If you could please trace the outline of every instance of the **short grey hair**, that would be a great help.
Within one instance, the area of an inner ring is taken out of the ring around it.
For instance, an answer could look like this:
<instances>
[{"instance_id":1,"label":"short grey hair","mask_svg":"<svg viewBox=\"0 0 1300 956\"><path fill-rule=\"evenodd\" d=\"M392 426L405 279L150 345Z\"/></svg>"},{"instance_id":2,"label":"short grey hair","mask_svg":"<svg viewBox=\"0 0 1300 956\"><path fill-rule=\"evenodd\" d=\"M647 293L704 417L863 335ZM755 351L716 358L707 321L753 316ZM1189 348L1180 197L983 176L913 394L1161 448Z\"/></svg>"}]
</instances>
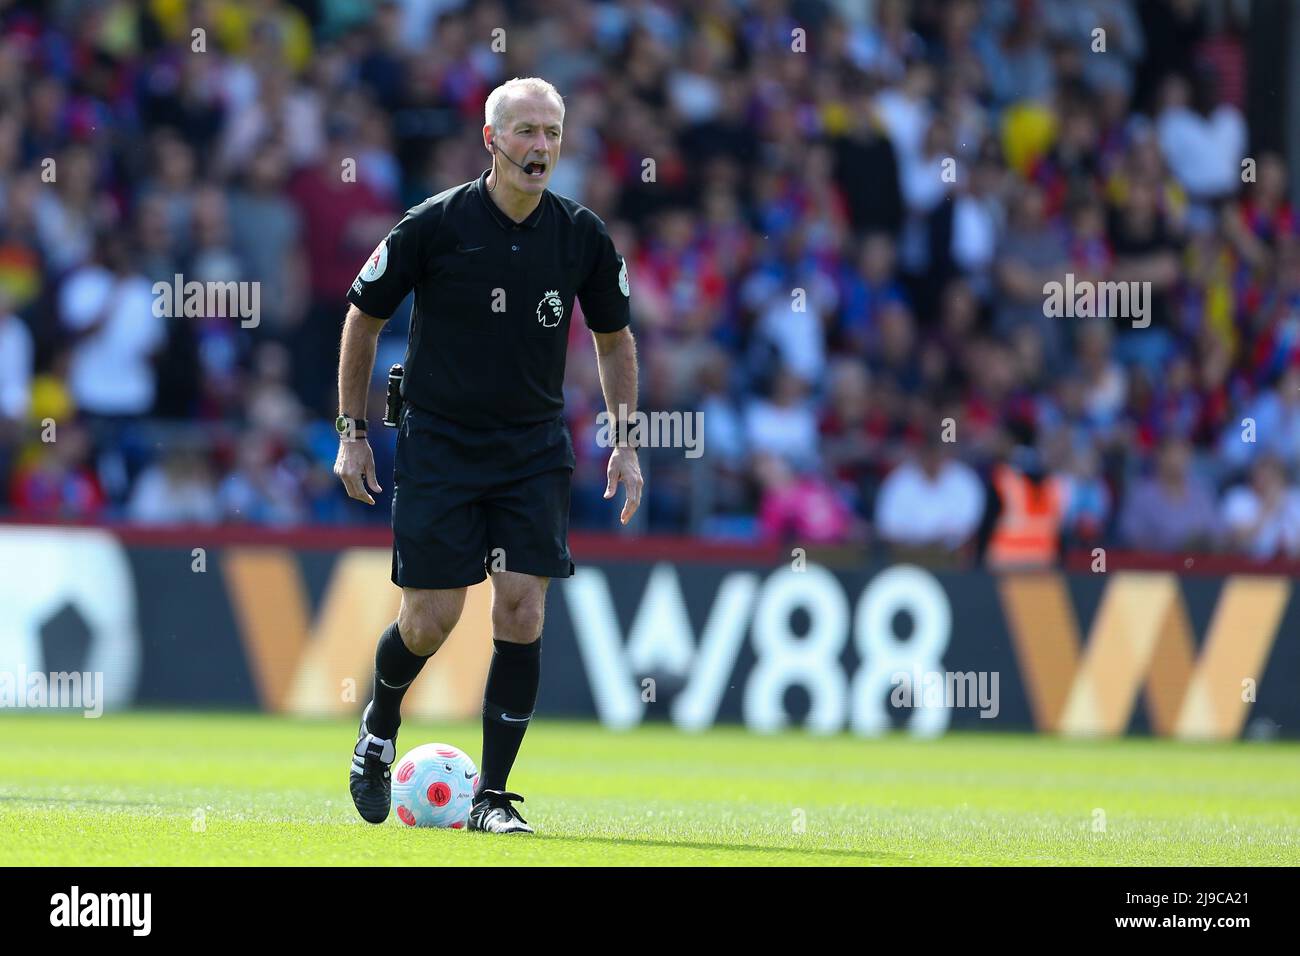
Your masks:
<instances>
[{"instance_id":1,"label":"short grey hair","mask_svg":"<svg viewBox=\"0 0 1300 956\"><path fill-rule=\"evenodd\" d=\"M562 119L565 109L564 99L552 84L539 77L520 78L516 77L496 87L488 96L485 105L485 123L498 130L506 120L506 108L508 99L513 95L520 93L541 93L553 96L560 107Z\"/></svg>"}]
</instances>

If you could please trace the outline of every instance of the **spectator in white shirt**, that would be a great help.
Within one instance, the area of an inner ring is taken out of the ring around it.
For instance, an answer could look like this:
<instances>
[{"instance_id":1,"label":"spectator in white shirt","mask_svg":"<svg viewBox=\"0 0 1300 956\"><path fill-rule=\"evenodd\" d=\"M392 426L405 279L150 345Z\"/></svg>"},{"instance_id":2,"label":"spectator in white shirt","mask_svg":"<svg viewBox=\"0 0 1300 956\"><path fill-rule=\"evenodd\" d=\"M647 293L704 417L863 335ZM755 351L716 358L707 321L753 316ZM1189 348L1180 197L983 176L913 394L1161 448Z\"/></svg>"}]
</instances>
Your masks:
<instances>
[{"instance_id":1,"label":"spectator in white shirt","mask_svg":"<svg viewBox=\"0 0 1300 956\"><path fill-rule=\"evenodd\" d=\"M198 449L175 448L165 458L142 472L133 487L127 510L129 520L143 524L215 524L221 517L216 487L206 460Z\"/></svg>"},{"instance_id":2,"label":"spectator in white shirt","mask_svg":"<svg viewBox=\"0 0 1300 956\"><path fill-rule=\"evenodd\" d=\"M742 302L757 314L755 329L757 339L769 344L779 355L784 364L810 386L821 380L826 366L825 341L830 318L837 305L838 294L833 280L820 269L807 268L800 260L802 236L792 232L784 241L780 261L755 272L743 282L740 291ZM791 289L803 290L796 304Z\"/></svg>"},{"instance_id":3,"label":"spectator in white shirt","mask_svg":"<svg viewBox=\"0 0 1300 956\"><path fill-rule=\"evenodd\" d=\"M933 69L923 60L915 60L909 65L903 82L897 86L884 88L876 97L877 113L899 157L905 164L920 157L933 112L930 103L936 81Z\"/></svg>"},{"instance_id":4,"label":"spectator in white shirt","mask_svg":"<svg viewBox=\"0 0 1300 956\"><path fill-rule=\"evenodd\" d=\"M1284 465L1276 456L1266 453L1258 457L1251 471L1251 483L1233 488L1225 495L1221 512L1227 547L1232 551L1260 560L1279 558L1295 558L1300 556L1300 489L1288 485Z\"/></svg>"},{"instance_id":5,"label":"spectator in white shirt","mask_svg":"<svg viewBox=\"0 0 1300 956\"><path fill-rule=\"evenodd\" d=\"M33 366L33 346L32 337L26 325L12 310L8 292L0 286L0 422L17 424L22 422L26 415L30 404L30 391Z\"/></svg>"},{"instance_id":6,"label":"spectator in white shirt","mask_svg":"<svg viewBox=\"0 0 1300 956\"><path fill-rule=\"evenodd\" d=\"M115 233L100 238L97 260L73 271L59 293L59 317L63 329L73 337L69 375L70 390L80 410L93 415L118 417L146 415L154 404L156 376L151 357L163 346L166 334L165 321L153 313L154 299L150 282L134 270L126 240Z\"/></svg>"},{"instance_id":7,"label":"spectator in white shirt","mask_svg":"<svg viewBox=\"0 0 1300 956\"><path fill-rule=\"evenodd\" d=\"M934 438L929 440L912 458L896 467L884 480L876 500L875 521L877 536L891 544L914 548L931 548L954 552L974 536L982 519L986 500L985 488L973 469L950 455L947 444Z\"/></svg>"},{"instance_id":8,"label":"spectator in white shirt","mask_svg":"<svg viewBox=\"0 0 1300 956\"><path fill-rule=\"evenodd\" d=\"M800 377L783 367L776 375L770 398L753 401L745 411L746 445L753 454L768 453L783 459L797 471L805 469L818 460L818 431L815 410L806 397L806 386Z\"/></svg>"},{"instance_id":9,"label":"spectator in white shirt","mask_svg":"<svg viewBox=\"0 0 1300 956\"><path fill-rule=\"evenodd\" d=\"M1247 132L1245 120L1238 108L1226 103L1214 105L1213 74L1202 74L1198 79L1197 102L1193 105L1191 92L1186 81L1177 75L1170 77L1162 91L1162 107L1157 120L1157 130L1160 146L1166 162L1194 201L1202 202L1233 194L1241 187L1241 162L1247 146Z\"/></svg>"}]
</instances>

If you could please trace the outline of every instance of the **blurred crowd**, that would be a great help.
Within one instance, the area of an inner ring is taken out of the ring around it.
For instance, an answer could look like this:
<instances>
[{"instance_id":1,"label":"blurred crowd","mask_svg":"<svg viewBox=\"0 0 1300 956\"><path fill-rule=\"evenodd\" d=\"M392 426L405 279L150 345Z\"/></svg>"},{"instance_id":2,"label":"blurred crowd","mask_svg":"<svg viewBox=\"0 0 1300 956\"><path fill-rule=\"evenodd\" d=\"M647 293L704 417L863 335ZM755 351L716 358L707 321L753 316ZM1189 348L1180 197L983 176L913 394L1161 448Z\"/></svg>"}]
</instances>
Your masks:
<instances>
[{"instance_id":1,"label":"blurred crowd","mask_svg":"<svg viewBox=\"0 0 1300 956\"><path fill-rule=\"evenodd\" d=\"M1300 557L1300 255L1284 160L1251 147L1243 4L1192 0L658 0L503 2L315 0L0 2L0 472L10 517L271 524L386 522L388 490L373 509L348 500L333 475L336 357L345 293L368 253L407 208L488 166L480 135L485 94L510 76L543 75L567 98L563 153L551 185L601 214L629 264L645 409L701 412L705 453L645 449L647 492L637 530L949 554L1033 552L1035 535L1059 544ZM606 451L595 444L601 395L589 336L573 321L566 408L579 456L571 517L574 528L614 528L618 509L602 499ZM1073 279L1150 283L1150 321L1047 317L1044 284ZM259 324L211 315L157 317L151 287L174 278L260 283ZM402 306L382 336L369 417L377 425L387 367L405 352L409 306ZM371 428L380 476L391 473L392 432Z\"/></svg>"}]
</instances>

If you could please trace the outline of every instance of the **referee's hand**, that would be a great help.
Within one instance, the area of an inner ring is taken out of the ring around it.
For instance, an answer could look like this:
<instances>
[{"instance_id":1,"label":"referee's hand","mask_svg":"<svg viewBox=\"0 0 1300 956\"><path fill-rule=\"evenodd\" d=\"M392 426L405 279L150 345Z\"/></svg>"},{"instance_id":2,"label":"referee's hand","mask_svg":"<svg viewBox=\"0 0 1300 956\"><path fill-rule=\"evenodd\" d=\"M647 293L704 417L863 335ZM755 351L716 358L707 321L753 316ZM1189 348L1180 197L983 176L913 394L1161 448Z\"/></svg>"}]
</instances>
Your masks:
<instances>
[{"instance_id":1,"label":"referee's hand","mask_svg":"<svg viewBox=\"0 0 1300 956\"><path fill-rule=\"evenodd\" d=\"M635 449L628 447L616 447L610 457L607 472L608 477L607 486L603 498L608 499L614 495L617 485L621 481L625 484L626 498L620 517L621 524L627 525L639 507L643 485L643 481L639 466L639 460Z\"/></svg>"},{"instance_id":2,"label":"referee's hand","mask_svg":"<svg viewBox=\"0 0 1300 956\"><path fill-rule=\"evenodd\" d=\"M334 468L334 474L342 480L349 497L370 505L375 503L366 486L376 493L383 491L377 481L372 450L366 438L340 439L339 449Z\"/></svg>"}]
</instances>

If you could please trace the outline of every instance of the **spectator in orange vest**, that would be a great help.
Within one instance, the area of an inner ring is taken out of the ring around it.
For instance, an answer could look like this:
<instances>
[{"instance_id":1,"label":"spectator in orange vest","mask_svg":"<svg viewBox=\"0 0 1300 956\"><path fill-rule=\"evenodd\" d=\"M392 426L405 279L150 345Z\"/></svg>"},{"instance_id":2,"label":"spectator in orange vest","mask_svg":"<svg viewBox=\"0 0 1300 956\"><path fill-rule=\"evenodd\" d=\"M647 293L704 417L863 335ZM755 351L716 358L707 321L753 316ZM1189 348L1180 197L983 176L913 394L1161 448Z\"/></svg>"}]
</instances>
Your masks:
<instances>
[{"instance_id":1,"label":"spectator in orange vest","mask_svg":"<svg viewBox=\"0 0 1300 956\"><path fill-rule=\"evenodd\" d=\"M1065 486L1061 479L1046 472L1035 449L1027 445L1016 448L1006 461L993 466L991 482L996 511L985 555L986 563L997 568L1051 565L1059 556L1061 527L1067 503Z\"/></svg>"}]
</instances>

